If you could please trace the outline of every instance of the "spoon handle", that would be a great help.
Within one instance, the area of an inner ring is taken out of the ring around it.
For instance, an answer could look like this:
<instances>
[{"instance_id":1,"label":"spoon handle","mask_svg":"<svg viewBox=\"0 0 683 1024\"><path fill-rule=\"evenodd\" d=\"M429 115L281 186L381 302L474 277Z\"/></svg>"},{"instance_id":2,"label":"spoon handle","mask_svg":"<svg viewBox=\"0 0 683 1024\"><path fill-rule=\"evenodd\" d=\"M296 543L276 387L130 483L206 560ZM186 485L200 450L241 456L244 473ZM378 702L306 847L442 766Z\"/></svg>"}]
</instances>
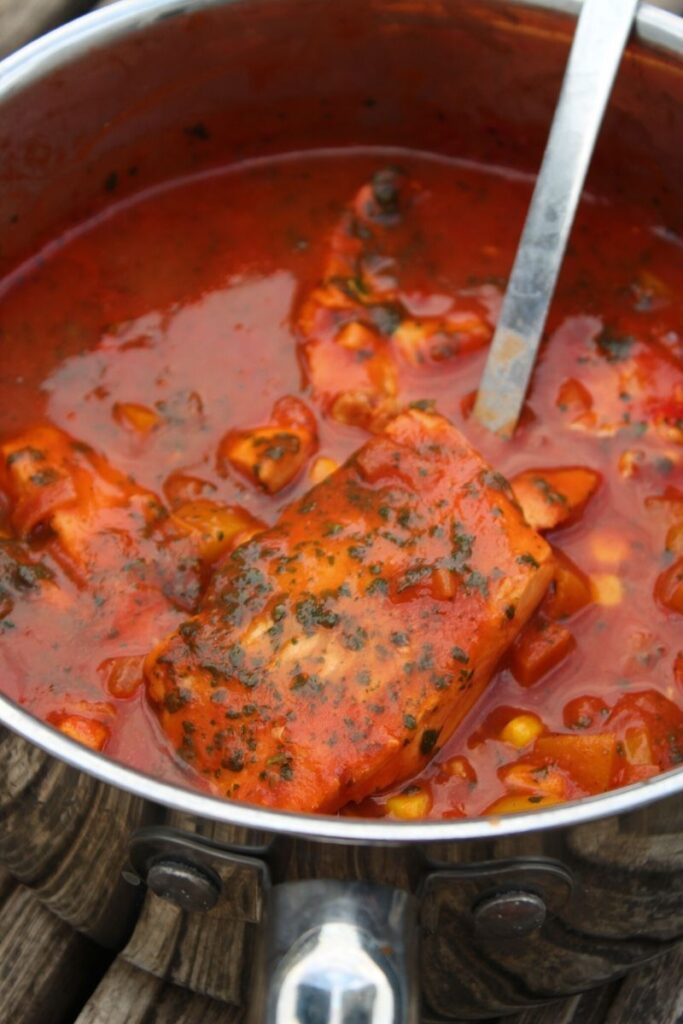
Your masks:
<instances>
[{"instance_id":1,"label":"spoon handle","mask_svg":"<svg viewBox=\"0 0 683 1024\"><path fill-rule=\"evenodd\" d=\"M504 438L511 438L523 404L578 203L605 110L639 0L584 0L572 46L547 144L473 411L481 424Z\"/></svg>"}]
</instances>

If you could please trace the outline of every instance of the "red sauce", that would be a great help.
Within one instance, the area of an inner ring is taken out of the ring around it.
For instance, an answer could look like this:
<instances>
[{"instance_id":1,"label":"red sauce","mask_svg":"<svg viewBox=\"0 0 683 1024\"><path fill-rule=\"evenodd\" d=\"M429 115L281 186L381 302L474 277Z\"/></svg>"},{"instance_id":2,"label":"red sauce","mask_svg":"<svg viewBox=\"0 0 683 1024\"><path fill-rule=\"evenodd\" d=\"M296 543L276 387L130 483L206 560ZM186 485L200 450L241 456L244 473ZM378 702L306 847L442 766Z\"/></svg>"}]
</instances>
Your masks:
<instances>
[{"instance_id":1,"label":"red sauce","mask_svg":"<svg viewBox=\"0 0 683 1024\"><path fill-rule=\"evenodd\" d=\"M401 301L416 321L455 308L473 312L492 327L530 194L529 179L487 168L406 152L346 151L257 162L171 185L121 205L64 237L18 270L4 285L0 377L0 439L7 442L40 424L49 423L103 454L110 466L168 504L199 497L242 509L266 524L311 485L307 471L275 495L225 466L217 454L227 433L268 423L274 403L284 395L300 395L317 415L318 455L341 462L365 440L365 429L336 422L305 378L301 356L301 313L329 261L330 239L357 193L381 167L399 163L420 193L415 215L396 228L392 256L398 260ZM481 431L467 415L485 357L486 341L399 366L400 402L432 400L505 477L541 467L582 466L600 472L602 484L574 519L545 536L580 569L591 599L551 625L572 635L537 680L505 663L469 717L407 791L422 799L406 812L446 818L511 808L495 801L517 795L536 806L635 781L683 761L683 661L680 624L683 604L683 386L683 244L645 211L587 196L581 208L548 325L547 339L517 437L508 445ZM140 687L124 699L114 696L104 663L109 657L140 656L186 617L188 608L156 588L108 587L121 573L123 544L100 561L100 575L80 581L45 535L35 535L21 548L47 564L64 602L16 599L5 610L0 646L2 691L60 728L71 714L91 722L85 740L123 762L163 777L203 784L168 748ZM518 748L502 735L510 721L524 712L538 717L528 743ZM604 736L617 737L608 775L600 770ZM153 562L159 537L147 534L135 549ZM386 795L365 800L360 813L385 814ZM568 751L547 739L556 733L585 739ZM3 512L5 537L12 535L12 499ZM527 629L548 630L546 609ZM121 535L143 527L128 519L119 524Z\"/></svg>"}]
</instances>

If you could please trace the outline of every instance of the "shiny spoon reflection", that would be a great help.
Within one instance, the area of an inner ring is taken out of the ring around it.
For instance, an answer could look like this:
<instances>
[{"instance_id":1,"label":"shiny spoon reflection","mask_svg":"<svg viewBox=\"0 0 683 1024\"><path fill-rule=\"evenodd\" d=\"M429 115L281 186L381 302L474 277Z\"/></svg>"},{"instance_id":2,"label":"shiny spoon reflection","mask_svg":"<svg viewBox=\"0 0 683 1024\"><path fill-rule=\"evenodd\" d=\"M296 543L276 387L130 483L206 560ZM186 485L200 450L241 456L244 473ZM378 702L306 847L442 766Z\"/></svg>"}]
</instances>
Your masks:
<instances>
[{"instance_id":1,"label":"shiny spoon reflection","mask_svg":"<svg viewBox=\"0 0 683 1024\"><path fill-rule=\"evenodd\" d=\"M638 5L638 0L584 0L546 147L474 407L474 415L484 427L506 439L512 438L522 408L575 214L602 120Z\"/></svg>"}]
</instances>

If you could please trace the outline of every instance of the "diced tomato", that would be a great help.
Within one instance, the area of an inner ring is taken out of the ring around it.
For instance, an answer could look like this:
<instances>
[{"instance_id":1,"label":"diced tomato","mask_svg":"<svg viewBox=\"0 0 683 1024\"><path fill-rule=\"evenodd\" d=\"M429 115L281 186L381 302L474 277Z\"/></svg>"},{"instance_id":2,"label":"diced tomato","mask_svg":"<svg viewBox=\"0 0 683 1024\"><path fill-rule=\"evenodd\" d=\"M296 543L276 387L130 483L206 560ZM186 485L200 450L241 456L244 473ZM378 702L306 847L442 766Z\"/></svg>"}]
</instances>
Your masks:
<instances>
[{"instance_id":1,"label":"diced tomato","mask_svg":"<svg viewBox=\"0 0 683 1024\"><path fill-rule=\"evenodd\" d=\"M669 611L679 614L683 614L683 557L679 559L657 577L654 590L655 598L659 604Z\"/></svg>"},{"instance_id":2,"label":"diced tomato","mask_svg":"<svg viewBox=\"0 0 683 1024\"><path fill-rule=\"evenodd\" d=\"M554 469L534 469L523 472L512 478L511 483L515 495L530 526L540 530L552 529L575 520L598 487L601 479L599 472L586 467L570 467Z\"/></svg>"},{"instance_id":3,"label":"diced tomato","mask_svg":"<svg viewBox=\"0 0 683 1024\"><path fill-rule=\"evenodd\" d=\"M683 764L683 712L673 702L657 691L650 689L627 694L615 704L607 724L610 729L620 741L625 763L628 763L627 732L635 728L644 731L630 734L642 738L646 733L653 761L660 771Z\"/></svg>"},{"instance_id":4,"label":"diced tomato","mask_svg":"<svg viewBox=\"0 0 683 1024\"><path fill-rule=\"evenodd\" d=\"M470 418L476 402L477 394L476 389L468 392L461 398L460 405L460 410L463 417L466 421Z\"/></svg>"},{"instance_id":5,"label":"diced tomato","mask_svg":"<svg viewBox=\"0 0 683 1024\"><path fill-rule=\"evenodd\" d=\"M268 493L276 493L289 484L298 476L317 447L317 430L314 416L301 400L287 395L275 404L271 416L271 424L249 430L230 431L222 440L219 447L219 458L250 479Z\"/></svg>"},{"instance_id":6,"label":"diced tomato","mask_svg":"<svg viewBox=\"0 0 683 1024\"><path fill-rule=\"evenodd\" d=\"M141 435L146 435L160 425L162 418L155 410L143 405L132 403L122 403L116 402L113 408L113 416L117 423L125 428L136 432Z\"/></svg>"},{"instance_id":7,"label":"diced tomato","mask_svg":"<svg viewBox=\"0 0 683 1024\"><path fill-rule=\"evenodd\" d=\"M110 732L107 726L96 720L73 714L54 713L48 716L48 721L67 736L96 751L103 750L109 738Z\"/></svg>"},{"instance_id":8,"label":"diced tomato","mask_svg":"<svg viewBox=\"0 0 683 1024\"><path fill-rule=\"evenodd\" d=\"M566 704L563 711L563 721L568 728L580 730L589 729L597 725L601 725L610 714L610 709L604 700L600 697L586 695L575 698Z\"/></svg>"},{"instance_id":9,"label":"diced tomato","mask_svg":"<svg viewBox=\"0 0 683 1024\"><path fill-rule=\"evenodd\" d=\"M671 552L677 556L683 556L683 520L670 526L667 532L665 542L666 550Z\"/></svg>"},{"instance_id":10,"label":"diced tomato","mask_svg":"<svg viewBox=\"0 0 683 1024\"><path fill-rule=\"evenodd\" d=\"M554 668L574 649L576 643L572 633L565 627L537 616L522 632L513 645L510 660L510 668L516 680L523 686L532 686Z\"/></svg>"},{"instance_id":11,"label":"diced tomato","mask_svg":"<svg viewBox=\"0 0 683 1024\"><path fill-rule=\"evenodd\" d=\"M464 310L452 313L442 319L420 320L404 319L393 335L392 340L397 349L406 361L414 366L420 366L431 363L440 363L469 352L477 350L489 341L492 333L491 326L483 316L477 312Z\"/></svg>"},{"instance_id":12,"label":"diced tomato","mask_svg":"<svg viewBox=\"0 0 683 1024\"><path fill-rule=\"evenodd\" d=\"M124 700L129 699L136 694L143 681L142 669L144 656L121 656L107 659L98 666L98 672L102 678L107 691L115 698Z\"/></svg>"},{"instance_id":13,"label":"diced tomato","mask_svg":"<svg viewBox=\"0 0 683 1024\"><path fill-rule=\"evenodd\" d=\"M626 449L620 456L618 462L618 467L620 475L626 479L636 477L641 471L641 469L646 460L646 456L645 452L639 449Z\"/></svg>"},{"instance_id":14,"label":"diced tomato","mask_svg":"<svg viewBox=\"0 0 683 1024\"><path fill-rule=\"evenodd\" d=\"M677 653L674 663L674 677L676 684L683 689L683 650Z\"/></svg>"},{"instance_id":15,"label":"diced tomato","mask_svg":"<svg viewBox=\"0 0 683 1024\"><path fill-rule=\"evenodd\" d=\"M629 785L644 781L659 774L660 770L658 766L654 764L634 764L628 763L623 768L619 776L619 785Z\"/></svg>"},{"instance_id":16,"label":"diced tomato","mask_svg":"<svg viewBox=\"0 0 683 1024\"><path fill-rule=\"evenodd\" d=\"M386 424L400 409L399 403L393 398L385 398L380 401L375 400L374 396L368 391L359 388L345 391L334 398L330 408L330 417L341 424L361 427L374 432L380 432Z\"/></svg>"},{"instance_id":17,"label":"diced tomato","mask_svg":"<svg viewBox=\"0 0 683 1024\"><path fill-rule=\"evenodd\" d=\"M565 800L570 796L567 781L560 770L550 768L547 764L540 761L526 760L506 765L498 771L499 776L509 790L514 793L555 798L561 800Z\"/></svg>"},{"instance_id":18,"label":"diced tomato","mask_svg":"<svg viewBox=\"0 0 683 1024\"><path fill-rule=\"evenodd\" d=\"M354 351L366 349L372 350L378 339L377 332L362 323L358 321L349 321L338 331L335 341L344 348Z\"/></svg>"},{"instance_id":19,"label":"diced tomato","mask_svg":"<svg viewBox=\"0 0 683 1024\"><path fill-rule=\"evenodd\" d=\"M554 577L544 607L550 617L555 620L562 620L571 616L592 602L592 595L590 583L587 575L581 570L562 552L555 548L553 552L556 563Z\"/></svg>"},{"instance_id":20,"label":"diced tomato","mask_svg":"<svg viewBox=\"0 0 683 1024\"><path fill-rule=\"evenodd\" d=\"M646 497L644 504L647 511L654 516L666 527L683 522L683 492L674 486L668 486L663 493Z\"/></svg>"},{"instance_id":21,"label":"diced tomato","mask_svg":"<svg viewBox=\"0 0 683 1024\"><path fill-rule=\"evenodd\" d=\"M632 765L654 764L654 758L648 730L641 726L633 726L626 729L624 737L624 745L627 758Z\"/></svg>"},{"instance_id":22,"label":"diced tomato","mask_svg":"<svg viewBox=\"0 0 683 1024\"><path fill-rule=\"evenodd\" d=\"M207 492L214 492L217 487L201 477L180 471L176 471L167 477L163 485L163 491L166 498L171 507L205 497Z\"/></svg>"},{"instance_id":23,"label":"diced tomato","mask_svg":"<svg viewBox=\"0 0 683 1024\"><path fill-rule=\"evenodd\" d=\"M563 802L561 798L553 796L527 795L507 795L497 800L486 808L483 813L487 815L497 815L521 813L539 810Z\"/></svg>"},{"instance_id":24,"label":"diced tomato","mask_svg":"<svg viewBox=\"0 0 683 1024\"><path fill-rule=\"evenodd\" d=\"M468 758L462 755L458 755L443 762L439 765L440 773L450 778L458 778L463 780L472 785L477 782L477 774Z\"/></svg>"},{"instance_id":25,"label":"diced tomato","mask_svg":"<svg viewBox=\"0 0 683 1024\"><path fill-rule=\"evenodd\" d=\"M588 411L592 408L593 402L592 396L586 387L580 381L575 378L568 378L564 380L559 389L556 398L556 404L560 411L578 414L584 413Z\"/></svg>"},{"instance_id":26,"label":"diced tomato","mask_svg":"<svg viewBox=\"0 0 683 1024\"><path fill-rule=\"evenodd\" d=\"M273 423L287 426L306 434L313 440L317 440L317 424L315 416L306 404L300 398L290 395L286 395L275 402L271 415L271 419Z\"/></svg>"},{"instance_id":27,"label":"diced tomato","mask_svg":"<svg viewBox=\"0 0 683 1024\"><path fill-rule=\"evenodd\" d=\"M203 561L211 563L227 551L248 540L265 527L263 523L238 506L226 506L210 500L201 498L182 504L172 514L172 521L195 539L200 557Z\"/></svg>"},{"instance_id":28,"label":"diced tomato","mask_svg":"<svg viewBox=\"0 0 683 1024\"><path fill-rule=\"evenodd\" d=\"M610 787L615 769L616 736L606 733L582 735L552 735L540 737L536 742L534 749L535 754L558 766L569 774L585 792L591 794L603 792Z\"/></svg>"}]
</instances>

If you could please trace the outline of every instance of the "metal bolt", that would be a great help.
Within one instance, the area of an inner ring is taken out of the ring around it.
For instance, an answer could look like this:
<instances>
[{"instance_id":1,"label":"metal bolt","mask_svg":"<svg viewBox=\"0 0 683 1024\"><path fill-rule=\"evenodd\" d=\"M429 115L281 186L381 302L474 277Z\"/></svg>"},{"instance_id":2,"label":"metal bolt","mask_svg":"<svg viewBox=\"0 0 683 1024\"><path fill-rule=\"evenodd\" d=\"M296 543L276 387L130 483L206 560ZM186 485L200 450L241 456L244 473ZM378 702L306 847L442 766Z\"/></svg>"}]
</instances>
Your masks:
<instances>
[{"instance_id":1,"label":"metal bolt","mask_svg":"<svg viewBox=\"0 0 683 1024\"><path fill-rule=\"evenodd\" d=\"M486 898L474 907L473 913L476 933L483 938L512 938L526 936L538 931L543 925L546 915L546 907L542 897L534 893L522 891L511 891Z\"/></svg>"},{"instance_id":2,"label":"metal bolt","mask_svg":"<svg viewBox=\"0 0 683 1024\"><path fill-rule=\"evenodd\" d=\"M153 864L148 871L146 880L148 888L158 896L174 904L185 911L198 912L205 912L215 907L220 895L220 883L210 875L208 871L198 866L166 859Z\"/></svg>"}]
</instances>

